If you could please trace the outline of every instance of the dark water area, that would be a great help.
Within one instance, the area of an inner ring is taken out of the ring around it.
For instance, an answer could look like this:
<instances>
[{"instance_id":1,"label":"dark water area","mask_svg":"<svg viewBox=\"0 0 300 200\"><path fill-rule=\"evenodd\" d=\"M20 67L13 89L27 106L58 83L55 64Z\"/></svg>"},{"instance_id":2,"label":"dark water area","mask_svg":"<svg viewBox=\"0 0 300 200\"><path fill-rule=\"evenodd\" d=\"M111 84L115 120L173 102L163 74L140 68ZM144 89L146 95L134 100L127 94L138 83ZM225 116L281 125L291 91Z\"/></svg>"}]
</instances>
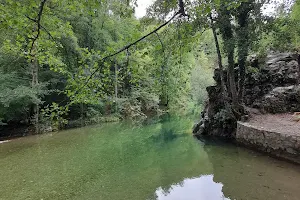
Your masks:
<instances>
[{"instance_id":1,"label":"dark water area","mask_svg":"<svg viewBox=\"0 0 300 200\"><path fill-rule=\"evenodd\" d=\"M162 121L158 121L138 126L127 123L114 123L69 130L56 133L20 138L0 144L0 200L36 199L40 200L67 199L136 200L244 200L300 200L300 166L271 158L265 155L226 143L201 141L194 138L191 133L193 124L193 120L183 117Z\"/></svg>"}]
</instances>

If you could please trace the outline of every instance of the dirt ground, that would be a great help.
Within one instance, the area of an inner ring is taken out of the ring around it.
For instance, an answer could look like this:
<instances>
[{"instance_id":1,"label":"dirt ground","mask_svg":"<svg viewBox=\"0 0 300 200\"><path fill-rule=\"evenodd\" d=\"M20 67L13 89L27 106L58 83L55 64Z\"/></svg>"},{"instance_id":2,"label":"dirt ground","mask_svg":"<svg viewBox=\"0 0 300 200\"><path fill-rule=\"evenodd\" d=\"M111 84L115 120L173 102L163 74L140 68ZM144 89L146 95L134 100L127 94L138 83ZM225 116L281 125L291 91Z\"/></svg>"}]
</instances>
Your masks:
<instances>
[{"instance_id":1,"label":"dirt ground","mask_svg":"<svg viewBox=\"0 0 300 200\"><path fill-rule=\"evenodd\" d=\"M296 135L300 136L300 120L299 122L295 121L296 117L292 115L294 114L267 114L263 115L253 115L248 123L254 126L256 126L265 130L269 130L270 131L283 133L291 135Z\"/></svg>"}]
</instances>

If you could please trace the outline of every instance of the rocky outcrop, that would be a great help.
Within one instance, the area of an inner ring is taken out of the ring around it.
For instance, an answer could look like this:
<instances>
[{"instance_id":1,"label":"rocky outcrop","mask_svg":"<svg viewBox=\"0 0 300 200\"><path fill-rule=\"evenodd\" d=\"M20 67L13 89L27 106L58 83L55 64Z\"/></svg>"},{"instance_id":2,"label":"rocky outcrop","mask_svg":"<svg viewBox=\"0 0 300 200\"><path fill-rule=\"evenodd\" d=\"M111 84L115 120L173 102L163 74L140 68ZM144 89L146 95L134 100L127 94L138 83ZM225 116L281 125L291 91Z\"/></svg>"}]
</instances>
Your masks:
<instances>
[{"instance_id":1,"label":"rocky outcrop","mask_svg":"<svg viewBox=\"0 0 300 200\"><path fill-rule=\"evenodd\" d=\"M235 137L236 141L244 145L266 152L275 156L289 160L300 164L300 135L294 134L290 134L282 132L266 130L262 127L254 126L248 123L238 122L237 127L236 135Z\"/></svg>"},{"instance_id":2,"label":"rocky outcrop","mask_svg":"<svg viewBox=\"0 0 300 200\"><path fill-rule=\"evenodd\" d=\"M300 87L298 86L289 86L287 87L277 87L272 90L272 91L265 95L263 97L257 104L258 105L257 107L269 113L280 113L295 112L300 111Z\"/></svg>"},{"instance_id":3,"label":"rocky outcrop","mask_svg":"<svg viewBox=\"0 0 300 200\"><path fill-rule=\"evenodd\" d=\"M236 120L232 118L230 114L225 111L227 110L223 109L224 105L222 100L221 89L219 86L211 86L207 88L207 90L209 99L204 110L201 114L201 118L199 122L194 126L193 130L194 134L199 135L208 135L221 137L226 138L231 138L236 126Z\"/></svg>"},{"instance_id":4,"label":"rocky outcrop","mask_svg":"<svg viewBox=\"0 0 300 200\"><path fill-rule=\"evenodd\" d=\"M277 87L285 87L292 86L297 84L299 69L298 67L297 54L281 53L279 54L270 55L264 60L260 61L261 64L258 64L248 68L245 87L245 92L244 101L247 106L251 107L260 108L260 103L264 96L270 92ZM255 60L251 62L259 62Z\"/></svg>"},{"instance_id":5,"label":"rocky outcrop","mask_svg":"<svg viewBox=\"0 0 300 200\"><path fill-rule=\"evenodd\" d=\"M271 54L264 59L257 59L254 55L249 59L246 76L244 102L245 106L257 109L263 112L276 113L300 111L300 87L297 86L299 74L298 55L290 53L279 53L275 54ZM231 115L225 111L224 106L223 99L221 95L220 71L216 68L214 78L216 85L207 88L208 96L208 100L204 111L202 112L200 121L195 126L193 131L195 135L208 135L219 136L229 138L234 138L237 125L236 119ZM224 73L224 80L227 80L227 75L225 70ZM236 75L236 79L238 79L238 75Z\"/></svg>"}]
</instances>

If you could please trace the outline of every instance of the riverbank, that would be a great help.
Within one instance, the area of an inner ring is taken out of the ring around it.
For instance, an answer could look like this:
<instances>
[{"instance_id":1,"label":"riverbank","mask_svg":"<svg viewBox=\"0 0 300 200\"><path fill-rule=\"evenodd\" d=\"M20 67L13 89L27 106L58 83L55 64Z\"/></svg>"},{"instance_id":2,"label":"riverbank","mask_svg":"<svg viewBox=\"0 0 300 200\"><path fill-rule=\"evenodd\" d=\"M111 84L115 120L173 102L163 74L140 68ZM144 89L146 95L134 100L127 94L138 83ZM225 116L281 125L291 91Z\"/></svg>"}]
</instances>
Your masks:
<instances>
[{"instance_id":1,"label":"riverbank","mask_svg":"<svg viewBox=\"0 0 300 200\"><path fill-rule=\"evenodd\" d=\"M0 129L0 142L3 141L9 140L26 136L34 135L34 127L32 126L21 124L15 124L13 125L1 126Z\"/></svg>"},{"instance_id":2,"label":"riverbank","mask_svg":"<svg viewBox=\"0 0 300 200\"><path fill-rule=\"evenodd\" d=\"M3 126L0 126L0 143L4 141L10 140L23 137L48 133L67 130L72 129L80 128L88 126L97 125L102 125L110 123L123 122L129 122L135 124L154 123L165 119L170 117L169 113L165 112L156 115L152 113L148 113L144 117L134 118L136 119L130 118L123 118L120 116L114 115L110 115L102 116L80 120L81 119L75 120L69 120L67 125L66 125L60 129L54 128L51 126L46 126L43 124L41 124L41 131L39 134L35 133L35 128L33 125L19 124L15 124Z\"/></svg>"},{"instance_id":3,"label":"riverbank","mask_svg":"<svg viewBox=\"0 0 300 200\"><path fill-rule=\"evenodd\" d=\"M268 114L266 115L256 115L252 116L248 122L238 122L236 134L235 138L238 143L243 145L247 147L253 148L267 153L271 155L291 161L300 164L300 123L294 120L294 116L291 114Z\"/></svg>"},{"instance_id":4,"label":"riverbank","mask_svg":"<svg viewBox=\"0 0 300 200\"><path fill-rule=\"evenodd\" d=\"M105 123L118 122L121 120L119 117L112 115L108 115L106 116L102 116L81 120L82 119L74 120L69 120L67 124L59 129L54 127L54 126L44 124L40 124L40 132L39 134L52 132L70 129L78 128L91 125L101 124ZM0 142L12 139L28 136L33 135L37 135L37 133L35 133L35 128L33 125L25 124L11 124L4 126L0 126Z\"/></svg>"}]
</instances>

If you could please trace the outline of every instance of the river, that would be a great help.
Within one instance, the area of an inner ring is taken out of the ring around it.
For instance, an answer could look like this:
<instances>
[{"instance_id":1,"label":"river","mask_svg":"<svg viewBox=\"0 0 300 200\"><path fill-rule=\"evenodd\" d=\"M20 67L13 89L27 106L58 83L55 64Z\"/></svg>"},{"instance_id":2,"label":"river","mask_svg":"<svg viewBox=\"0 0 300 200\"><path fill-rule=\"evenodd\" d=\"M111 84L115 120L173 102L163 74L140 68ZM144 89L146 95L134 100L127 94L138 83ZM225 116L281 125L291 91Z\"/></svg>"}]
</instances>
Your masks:
<instances>
[{"instance_id":1,"label":"river","mask_svg":"<svg viewBox=\"0 0 300 200\"><path fill-rule=\"evenodd\" d=\"M26 199L39 200L71 199L76 200L165 200L269 200L300 200L300 167L286 162L277 160L255 152L229 144L225 144L217 142L203 142L192 137L191 130L194 121L187 118L181 118L139 126L128 123L114 123L69 130L56 133L20 138L0 144L0 200L22 200Z\"/></svg>"}]
</instances>

